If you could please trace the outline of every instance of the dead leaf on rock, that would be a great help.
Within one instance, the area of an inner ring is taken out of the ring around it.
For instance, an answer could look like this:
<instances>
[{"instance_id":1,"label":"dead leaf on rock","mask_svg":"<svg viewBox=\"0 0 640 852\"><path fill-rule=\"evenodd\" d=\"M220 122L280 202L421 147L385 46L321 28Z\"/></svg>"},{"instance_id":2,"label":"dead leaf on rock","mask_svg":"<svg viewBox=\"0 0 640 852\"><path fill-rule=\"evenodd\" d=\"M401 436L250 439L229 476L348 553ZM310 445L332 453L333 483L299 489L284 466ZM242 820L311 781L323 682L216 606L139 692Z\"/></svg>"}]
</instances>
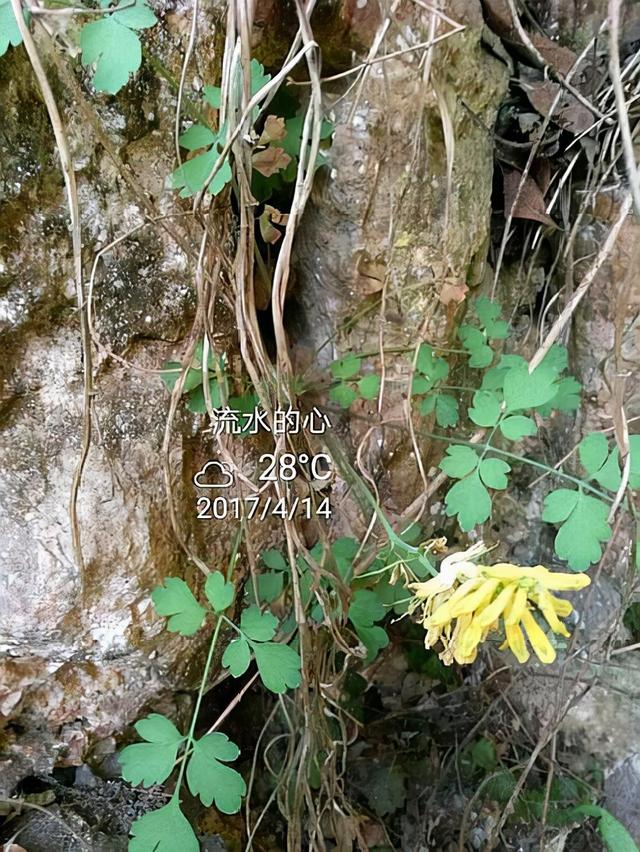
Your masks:
<instances>
[{"instance_id":1,"label":"dead leaf on rock","mask_svg":"<svg viewBox=\"0 0 640 852\"><path fill-rule=\"evenodd\" d=\"M285 138L287 134L284 118L273 115L269 115L266 119L262 133L259 140L259 143L265 145L272 141L281 140Z\"/></svg>"},{"instance_id":2,"label":"dead leaf on rock","mask_svg":"<svg viewBox=\"0 0 640 852\"><path fill-rule=\"evenodd\" d=\"M259 224L262 237L267 243L274 244L281 238L282 232L273 226L275 224L286 225L288 220L288 214L284 214L280 211L270 205L265 205L263 213L259 216Z\"/></svg>"},{"instance_id":3,"label":"dead leaf on rock","mask_svg":"<svg viewBox=\"0 0 640 852\"><path fill-rule=\"evenodd\" d=\"M531 33L530 38L532 43L547 64L555 71L565 76L570 72L577 60L577 56L572 50L553 41L541 34L537 33Z\"/></svg>"},{"instance_id":4,"label":"dead leaf on rock","mask_svg":"<svg viewBox=\"0 0 640 852\"><path fill-rule=\"evenodd\" d=\"M560 126L578 135L589 129L593 124L594 119L590 111L569 93L563 93L560 85L549 81L523 84L522 87L531 103L540 114L545 117L551 115L551 119ZM551 114L552 108L559 93L563 94Z\"/></svg>"},{"instance_id":5,"label":"dead leaf on rock","mask_svg":"<svg viewBox=\"0 0 640 852\"><path fill-rule=\"evenodd\" d=\"M467 285L462 281L454 281L450 282L445 282L438 295L440 302L445 305L449 305L451 303L459 304L463 302L469 289Z\"/></svg>"},{"instance_id":6,"label":"dead leaf on rock","mask_svg":"<svg viewBox=\"0 0 640 852\"><path fill-rule=\"evenodd\" d=\"M546 207L543 195L540 189L533 179L528 175L521 187L522 173L514 169L504 169L504 208L505 216L509 215L517 195L517 200L512 217L531 220L555 227L555 223L546 212Z\"/></svg>"},{"instance_id":7,"label":"dead leaf on rock","mask_svg":"<svg viewBox=\"0 0 640 852\"><path fill-rule=\"evenodd\" d=\"M252 159L253 168L265 177L269 177L281 170L287 167L292 158L281 148L275 146L271 146L263 150L253 154Z\"/></svg>"}]
</instances>

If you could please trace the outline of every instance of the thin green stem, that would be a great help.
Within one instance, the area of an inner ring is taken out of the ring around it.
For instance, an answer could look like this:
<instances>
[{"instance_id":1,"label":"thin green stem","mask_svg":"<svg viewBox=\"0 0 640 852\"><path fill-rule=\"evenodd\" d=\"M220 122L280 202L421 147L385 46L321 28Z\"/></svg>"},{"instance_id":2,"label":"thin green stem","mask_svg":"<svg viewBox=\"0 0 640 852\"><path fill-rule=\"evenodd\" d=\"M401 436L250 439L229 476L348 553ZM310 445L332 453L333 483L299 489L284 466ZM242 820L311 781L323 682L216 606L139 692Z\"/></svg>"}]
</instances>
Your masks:
<instances>
[{"instance_id":1,"label":"thin green stem","mask_svg":"<svg viewBox=\"0 0 640 852\"><path fill-rule=\"evenodd\" d=\"M224 617L220 616L216 623L209 649L195 705L187 738L186 750L192 749L195 741L194 735L198 717L205 689L213 659L217 642ZM187 761L183 760L181 764L174 794L174 798L178 798L180 789L186 768Z\"/></svg>"}]
</instances>

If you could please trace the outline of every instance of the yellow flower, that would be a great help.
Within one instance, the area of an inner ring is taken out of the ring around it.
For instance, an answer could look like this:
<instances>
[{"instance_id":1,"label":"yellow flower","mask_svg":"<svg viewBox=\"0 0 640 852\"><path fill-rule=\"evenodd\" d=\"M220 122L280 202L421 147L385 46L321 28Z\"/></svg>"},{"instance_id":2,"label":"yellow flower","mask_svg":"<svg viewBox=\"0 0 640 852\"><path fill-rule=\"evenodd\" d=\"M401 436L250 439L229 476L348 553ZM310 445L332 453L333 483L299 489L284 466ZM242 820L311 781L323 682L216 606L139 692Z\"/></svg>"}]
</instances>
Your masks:
<instances>
[{"instance_id":1,"label":"yellow flower","mask_svg":"<svg viewBox=\"0 0 640 852\"><path fill-rule=\"evenodd\" d=\"M556 659L555 649L533 613L539 613L553 633L568 637L569 633L561 619L573 612L571 603L550 593L554 591L579 590L591 583L585 574L553 573L543 566L519 566L509 563L485 565L471 561L487 553L487 549L481 541L467 550L444 558L438 575L425 582L408 584L414 596L409 606L409 613L419 612L426 633L425 644L429 649L439 644L443 647L439 655L445 664L468 664L475 660L479 646L491 632L499 631L502 623L506 640L500 649L509 648L519 662L524 663L529 659L527 640L539 660L547 665Z\"/></svg>"}]
</instances>

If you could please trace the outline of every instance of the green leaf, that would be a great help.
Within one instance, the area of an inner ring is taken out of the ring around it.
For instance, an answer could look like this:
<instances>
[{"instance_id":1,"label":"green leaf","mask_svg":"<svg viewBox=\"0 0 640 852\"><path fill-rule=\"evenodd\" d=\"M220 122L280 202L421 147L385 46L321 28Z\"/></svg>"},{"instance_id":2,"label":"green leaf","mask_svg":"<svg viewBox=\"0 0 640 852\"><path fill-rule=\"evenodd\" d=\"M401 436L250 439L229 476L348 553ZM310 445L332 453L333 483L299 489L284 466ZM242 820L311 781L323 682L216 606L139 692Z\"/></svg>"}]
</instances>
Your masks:
<instances>
[{"instance_id":1,"label":"green leaf","mask_svg":"<svg viewBox=\"0 0 640 852\"><path fill-rule=\"evenodd\" d=\"M122 777L135 786L141 784L146 787L162 783L170 776L176 761L179 747L185 739L169 719L159 714L151 714L136 723L135 730L146 743L138 743L125 747L118 757L122 770Z\"/></svg>"},{"instance_id":2,"label":"green leaf","mask_svg":"<svg viewBox=\"0 0 640 852\"><path fill-rule=\"evenodd\" d=\"M261 642L270 640L274 635L277 628L278 622L274 615L269 612L261 612L257 607L253 606L242 612L240 624L240 629L249 639Z\"/></svg>"},{"instance_id":3,"label":"green leaf","mask_svg":"<svg viewBox=\"0 0 640 852\"><path fill-rule=\"evenodd\" d=\"M471 530L475 526L487 520L491 513L491 499L489 493L481 481L479 474L477 471L454 484L445 496L446 514L450 517L456 515L461 529L466 532Z\"/></svg>"},{"instance_id":4,"label":"green leaf","mask_svg":"<svg viewBox=\"0 0 640 852\"><path fill-rule=\"evenodd\" d=\"M179 362L170 361L165 363L161 374L161 378L167 389L171 392L175 386L181 374L182 368ZM183 387L183 392L187 392L195 388L202 383L202 373L201 369L188 368Z\"/></svg>"},{"instance_id":5,"label":"green leaf","mask_svg":"<svg viewBox=\"0 0 640 852\"><path fill-rule=\"evenodd\" d=\"M128 852L177 852L199 852L200 845L191 826L180 810L178 799L174 796L167 805L157 810L146 813L132 824L131 831L132 837L129 842Z\"/></svg>"},{"instance_id":6,"label":"green leaf","mask_svg":"<svg viewBox=\"0 0 640 852\"><path fill-rule=\"evenodd\" d=\"M367 655L364 661L367 664L373 661L377 656L380 650L388 646L389 642L389 637L386 631L382 627L375 625L368 626L360 624L354 624L355 631L360 641L367 650Z\"/></svg>"},{"instance_id":7,"label":"green leaf","mask_svg":"<svg viewBox=\"0 0 640 852\"><path fill-rule=\"evenodd\" d=\"M274 571L261 573L257 578L258 594L259 601L263 603L271 603L277 599L282 594L284 586L284 577L282 572Z\"/></svg>"},{"instance_id":8,"label":"green leaf","mask_svg":"<svg viewBox=\"0 0 640 852\"><path fill-rule=\"evenodd\" d=\"M448 364L443 358L434 355L433 349L427 343L422 343L419 348L416 363L416 370L426 378L430 383L431 387L437 382L447 377L449 370Z\"/></svg>"},{"instance_id":9,"label":"green leaf","mask_svg":"<svg viewBox=\"0 0 640 852\"><path fill-rule=\"evenodd\" d=\"M434 411L436 404L437 394L433 393L421 400L421 401L418 409L421 415L426 416Z\"/></svg>"},{"instance_id":10,"label":"green leaf","mask_svg":"<svg viewBox=\"0 0 640 852\"><path fill-rule=\"evenodd\" d=\"M503 339L508 337L509 329L508 323L500 318L501 312L501 306L497 303L493 302L485 297L481 297L476 300L474 307L479 320L485 329L489 338L494 339Z\"/></svg>"},{"instance_id":11,"label":"green leaf","mask_svg":"<svg viewBox=\"0 0 640 852\"><path fill-rule=\"evenodd\" d=\"M507 488L508 482L506 474L511 471L510 465L500 459L490 458L481 460L479 467L479 474L484 484L489 487L495 489L503 490Z\"/></svg>"},{"instance_id":12,"label":"green leaf","mask_svg":"<svg viewBox=\"0 0 640 852\"><path fill-rule=\"evenodd\" d=\"M419 396L427 393L433 388L433 382L425 376L417 373L414 373L411 384L411 396Z\"/></svg>"},{"instance_id":13,"label":"green leaf","mask_svg":"<svg viewBox=\"0 0 640 852\"><path fill-rule=\"evenodd\" d=\"M155 15L145 0L136 0L132 3L128 0L120 0L111 17L120 24L134 30L144 29L152 27L156 24L157 20ZM108 3L101 3L106 7Z\"/></svg>"},{"instance_id":14,"label":"green leaf","mask_svg":"<svg viewBox=\"0 0 640 852\"><path fill-rule=\"evenodd\" d=\"M264 565L269 568L278 571L288 571L289 567L281 552L276 549L269 549L262 552L261 559Z\"/></svg>"},{"instance_id":15,"label":"green leaf","mask_svg":"<svg viewBox=\"0 0 640 852\"><path fill-rule=\"evenodd\" d=\"M9 45L16 47L20 45L22 41L22 36L16 20L10 0L0 0L0 57L8 50ZM30 20L27 12L23 10L23 14L26 22Z\"/></svg>"},{"instance_id":16,"label":"green leaf","mask_svg":"<svg viewBox=\"0 0 640 852\"><path fill-rule=\"evenodd\" d=\"M513 415L504 419L500 424L500 429L504 437L515 442L526 436L531 436L536 434L537 428L535 423L532 418L521 415Z\"/></svg>"},{"instance_id":17,"label":"green leaf","mask_svg":"<svg viewBox=\"0 0 640 852\"><path fill-rule=\"evenodd\" d=\"M570 814L575 815L587 815L598 819L598 830L609 852L639 852L637 845L623 824L616 819L608 810L597 805L585 804L571 809Z\"/></svg>"},{"instance_id":18,"label":"green leaf","mask_svg":"<svg viewBox=\"0 0 640 852\"><path fill-rule=\"evenodd\" d=\"M289 688L297 688L301 682L301 676L300 671L301 663L299 655L294 649L287 645L268 642L261 644L251 643L262 682L267 689L275 693L284 693Z\"/></svg>"},{"instance_id":19,"label":"green leaf","mask_svg":"<svg viewBox=\"0 0 640 852\"><path fill-rule=\"evenodd\" d=\"M489 366L493 360L494 354L493 350L487 345L485 336L480 330L468 325L464 324L459 327L458 335L464 346L470 355L469 366L477 368L483 368Z\"/></svg>"},{"instance_id":20,"label":"green leaf","mask_svg":"<svg viewBox=\"0 0 640 852\"><path fill-rule=\"evenodd\" d=\"M584 437L578 446L579 457L582 464L591 477L602 467L608 456L609 452L609 445L607 439L603 433L591 433Z\"/></svg>"},{"instance_id":21,"label":"green leaf","mask_svg":"<svg viewBox=\"0 0 640 852\"><path fill-rule=\"evenodd\" d=\"M186 583L181 578L165 578L164 584L155 588L151 595L152 601L159 616L168 616L167 629L171 632L176 632L184 636L194 635L202 625L207 611L199 604Z\"/></svg>"},{"instance_id":22,"label":"green leaf","mask_svg":"<svg viewBox=\"0 0 640 852\"><path fill-rule=\"evenodd\" d=\"M374 591L367 589L359 589L353 595L349 608L349 617L355 626L367 627L384 618L385 614L385 609L378 596Z\"/></svg>"},{"instance_id":23,"label":"green leaf","mask_svg":"<svg viewBox=\"0 0 640 852\"><path fill-rule=\"evenodd\" d=\"M237 678L244 674L250 664L251 652L248 642L244 637L239 637L231 642L226 648L222 658L222 665L229 670L232 676Z\"/></svg>"},{"instance_id":24,"label":"green leaf","mask_svg":"<svg viewBox=\"0 0 640 852\"><path fill-rule=\"evenodd\" d=\"M220 109L221 103L221 87L206 85L203 88L203 94L208 103L215 109Z\"/></svg>"},{"instance_id":25,"label":"green leaf","mask_svg":"<svg viewBox=\"0 0 640 852\"><path fill-rule=\"evenodd\" d=\"M607 541L611 536L611 530L607 521L608 507L598 499L580 492L567 489L559 489L546 496L542 518L546 522L556 523L563 522L555 538L555 552L561 558L566 560L571 568L578 571L586 570L590 564L598 561L601 556L600 542Z\"/></svg>"},{"instance_id":26,"label":"green leaf","mask_svg":"<svg viewBox=\"0 0 640 852\"><path fill-rule=\"evenodd\" d=\"M616 492L622 481L622 476L619 465L619 451L615 447L609 454L609 442L603 433L592 433L584 437L578 446L580 460L590 477L594 479L603 487Z\"/></svg>"},{"instance_id":27,"label":"green leaf","mask_svg":"<svg viewBox=\"0 0 640 852\"><path fill-rule=\"evenodd\" d=\"M453 396L446 394L441 394L436 397L435 410L436 408L436 421L441 428L455 427L459 421L459 411L458 402Z\"/></svg>"},{"instance_id":28,"label":"green leaf","mask_svg":"<svg viewBox=\"0 0 640 852\"><path fill-rule=\"evenodd\" d=\"M629 438L629 452L631 457L629 479L629 486L633 489L640 488L640 435L631 435Z\"/></svg>"},{"instance_id":29,"label":"green leaf","mask_svg":"<svg viewBox=\"0 0 640 852\"><path fill-rule=\"evenodd\" d=\"M173 188L180 189L180 197L185 198L191 197L204 188L206 181L219 157L218 142L207 151L184 162L172 173L171 178ZM232 176L231 168L227 156L207 187L207 191L213 195L219 194L227 183L231 182Z\"/></svg>"},{"instance_id":30,"label":"green leaf","mask_svg":"<svg viewBox=\"0 0 640 852\"><path fill-rule=\"evenodd\" d=\"M497 757L495 749L491 741L485 738L480 738L474 745L471 750L471 757L474 765L490 773L495 768L497 761Z\"/></svg>"},{"instance_id":31,"label":"green leaf","mask_svg":"<svg viewBox=\"0 0 640 852\"><path fill-rule=\"evenodd\" d=\"M532 408L543 405L551 400L557 392L555 381L557 374L551 365L547 365L543 362L531 374L526 366L522 365L511 368L505 376L503 388L506 409L508 413L523 409Z\"/></svg>"},{"instance_id":32,"label":"green leaf","mask_svg":"<svg viewBox=\"0 0 640 852\"><path fill-rule=\"evenodd\" d=\"M215 612L222 612L232 604L235 596L235 588L233 583L227 582L221 572L216 571L208 574L205 584L205 595L212 606Z\"/></svg>"},{"instance_id":33,"label":"green leaf","mask_svg":"<svg viewBox=\"0 0 640 852\"><path fill-rule=\"evenodd\" d=\"M199 384L194 390L189 393L187 403L187 408L194 413L203 414L207 411L203 385ZM214 409L220 408L222 404L222 393L220 384L217 378L209 378L209 387L211 404ZM203 375L200 374L200 380ZM231 406L231 399L229 403Z\"/></svg>"},{"instance_id":34,"label":"green leaf","mask_svg":"<svg viewBox=\"0 0 640 852\"><path fill-rule=\"evenodd\" d=\"M151 27L157 22L155 16L144 0L136 0L132 6L127 0L121 0L120 6L127 7L84 25L81 30L80 39L83 66L95 65L93 84L96 90L115 94L129 81L130 75L135 73L140 67L142 56L140 40L135 30Z\"/></svg>"},{"instance_id":35,"label":"green leaf","mask_svg":"<svg viewBox=\"0 0 640 852\"><path fill-rule=\"evenodd\" d=\"M447 455L440 461L439 467L447 476L455 478L461 478L475 470L478 464L478 453L470 447L462 446L449 446L446 451Z\"/></svg>"},{"instance_id":36,"label":"green leaf","mask_svg":"<svg viewBox=\"0 0 640 852\"><path fill-rule=\"evenodd\" d=\"M346 383L343 382L330 389L329 394L329 398L343 408L348 408L357 398L357 393Z\"/></svg>"},{"instance_id":37,"label":"green leaf","mask_svg":"<svg viewBox=\"0 0 640 852\"><path fill-rule=\"evenodd\" d=\"M378 395L381 383L381 379L379 375L372 374L366 376L359 380L358 385L358 391L361 398L367 400L373 399Z\"/></svg>"},{"instance_id":38,"label":"green leaf","mask_svg":"<svg viewBox=\"0 0 640 852\"><path fill-rule=\"evenodd\" d=\"M557 391L547 405L551 410L566 411L570 411L577 410L580 405L580 397L582 386L574 377L565 377L556 384ZM541 413L546 410L546 406L540 409Z\"/></svg>"},{"instance_id":39,"label":"green leaf","mask_svg":"<svg viewBox=\"0 0 640 852\"><path fill-rule=\"evenodd\" d=\"M335 379L347 379L352 377L359 372L362 359L354 354L350 353L344 357L333 361L330 367L331 373Z\"/></svg>"},{"instance_id":40,"label":"green leaf","mask_svg":"<svg viewBox=\"0 0 640 852\"><path fill-rule=\"evenodd\" d=\"M359 548L359 544L355 539L348 537L341 537L334 542L331 546L331 553L335 561L337 570L343 580L347 581L352 571L353 565L353 560L358 552Z\"/></svg>"},{"instance_id":41,"label":"green leaf","mask_svg":"<svg viewBox=\"0 0 640 852\"><path fill-rule=\"evenodd\" d=\"M197 124L193 124L188 130L179 137L180 146L190 151L197 150L201 148L208 147L215 143L219 137L209 128L203 125Z\"/></svg>"},{"instance_id":42,"label":"green leaf","mask_svg":"<svg viewBox=\"0 0 640 852\"><path fill-rule=\"evenodd\" d=\"M485 427L490 427L495 426L500 417L501 411L501 401L500 397L496 392L480 390L474 394L473 401L473 407L469 409L468 414L471 420L478 425Z\"/></svg>"},{"instance_id":43,"label":"green leaf","mask_svg":"<svg viewBox=\"0 0 640 852\"><path fill-rule=\"evenodd\" d=\"M242 797L246 794L246 785L241 775L234 769L224 764L238 758L240 749L224 734L216 732L204 736L193 743L193 752L188 764L186 775L189 788L192 794L199 797L203 804L209 808L214 801L217 809L224 814L234 814L240 810Z\"/></svg>"}]
</instances>

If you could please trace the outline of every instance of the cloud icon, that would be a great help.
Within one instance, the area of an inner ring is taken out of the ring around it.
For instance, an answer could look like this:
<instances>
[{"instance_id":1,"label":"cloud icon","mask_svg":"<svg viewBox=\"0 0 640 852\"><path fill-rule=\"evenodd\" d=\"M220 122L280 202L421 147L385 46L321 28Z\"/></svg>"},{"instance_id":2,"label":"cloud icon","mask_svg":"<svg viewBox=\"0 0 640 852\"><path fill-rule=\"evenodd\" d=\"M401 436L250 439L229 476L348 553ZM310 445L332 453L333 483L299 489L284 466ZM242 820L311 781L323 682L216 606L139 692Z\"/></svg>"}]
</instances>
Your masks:
<instances>
[{"instance_id":1,"label":"cloud icon","mask_svg":"<svg viewBox=\"0 0 640 852\"><path fill-rule=\"evenodd\" d=\"M216 489L228 488L233 484L234 478L228 466L221 462L214 460L207 461L202 469L194 475L193 479L194 485L201 488ZM224 481L218 483L204 481L204 478L208 473L211 477L211 469L218 470Z\"/></svg>"}]
</instances>

